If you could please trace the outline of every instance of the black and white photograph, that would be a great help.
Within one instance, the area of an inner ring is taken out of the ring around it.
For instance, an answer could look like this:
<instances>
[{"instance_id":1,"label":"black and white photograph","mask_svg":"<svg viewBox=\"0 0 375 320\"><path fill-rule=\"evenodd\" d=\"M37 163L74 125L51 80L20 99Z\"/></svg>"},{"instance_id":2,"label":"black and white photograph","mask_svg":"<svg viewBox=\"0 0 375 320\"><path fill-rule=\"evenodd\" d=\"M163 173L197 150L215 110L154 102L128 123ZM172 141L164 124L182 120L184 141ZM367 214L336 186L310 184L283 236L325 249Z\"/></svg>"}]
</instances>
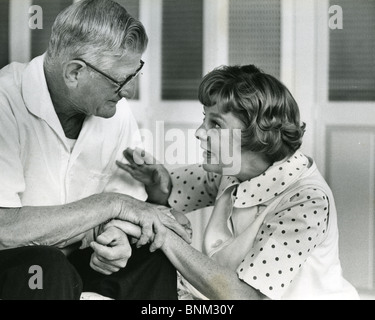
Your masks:
<instances>
[{"instance_id":1,"label":"black and white photograph","mask_svg":"<svg viewBox=\"0 0 375 320\"><path fill-rule=\"evenodd\" d=\"M248 308L251 300L375 300L375 0L0 0L0 300L65 300L128 301L127 307L136 317L159 316L172 318L206 315L234 317Z\"/></svg>"}]
</instances>

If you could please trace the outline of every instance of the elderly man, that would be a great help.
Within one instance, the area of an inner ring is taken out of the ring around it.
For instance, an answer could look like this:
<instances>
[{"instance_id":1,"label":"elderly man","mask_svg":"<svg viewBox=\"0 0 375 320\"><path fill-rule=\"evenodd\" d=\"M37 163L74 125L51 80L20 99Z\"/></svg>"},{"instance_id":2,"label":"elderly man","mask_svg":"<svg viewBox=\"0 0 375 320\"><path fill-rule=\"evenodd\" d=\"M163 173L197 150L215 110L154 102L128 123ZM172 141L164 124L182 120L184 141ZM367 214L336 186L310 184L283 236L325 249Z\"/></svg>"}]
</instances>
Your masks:
<instances>
[{"instance_id":1,"label":"elderly man","mask_svg":"<svg viewBox=\"0 0 375 320\"><path fill-rule=\"evenodd\" d=\"M122 160L122 150L140 145L141 141L137 126L124 98L130 98L134 90L134 79L143 66L142 55L146 48L148 39L142 24L130 16L124 8L109 0L85 0L72 5L59 14L54 24L47 52L26 64L12 63L0 71L0 289L0 299L78 299L83 291L91 291L116 299L176 299L176 271L160 251L155 252L164 242L167 227L189 240L184 228L173 219L167 209L154 206L144 201L147 197L144 186L116 167L116 160ZM124 220L129 228L141 230L140 238L129 239L125 231L105 224L112 219ZM43 271L42 285L36 287L31 285L32 270Z\"/></svg>"}]
</instances>

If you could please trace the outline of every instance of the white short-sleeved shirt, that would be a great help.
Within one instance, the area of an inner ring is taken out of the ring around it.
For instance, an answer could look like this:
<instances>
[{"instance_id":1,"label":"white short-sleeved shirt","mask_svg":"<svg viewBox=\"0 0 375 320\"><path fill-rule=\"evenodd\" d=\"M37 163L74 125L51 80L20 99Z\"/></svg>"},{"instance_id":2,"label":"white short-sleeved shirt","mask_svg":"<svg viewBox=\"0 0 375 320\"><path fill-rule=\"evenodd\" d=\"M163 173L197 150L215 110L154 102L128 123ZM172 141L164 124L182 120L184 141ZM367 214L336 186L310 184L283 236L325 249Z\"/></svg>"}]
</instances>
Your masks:
<instances>
[{"instance_id":1,"label":"white short-sleeved shirt","mask_svg":"<svg viewBox=\"0 0 375 320\"><path fill-rule=\"evenodd\" d=\"M117 104L117 111L114 117L107 119L91 116L85 120L79 138L75 141L70 141L66 138L53 106L46 82L43 66L44 56L39 56L27 64L13 63L0 70L0 207L44 206L66 204L101 192L117 192L126 194L142 200L147 198L143 185L133 179L125 172L117 168L115 160L125 161L121 152L127 148L141 146L141 139L136 122L124 98Z\"/></svg>"},{"instance_id":2,"label":"white short-sleeved shirt","mask_svg":"<svg viewBox=\"0 0 375 320\"><path fill-rule=\"evenodd\" d=\"M171 173L173 188L168 203L177 210L188 212L202 207L215 205L204 236L203 252L222 265L236 272L239 278L271 299L359 299L355 288L343 278L338 252L338 238L337 215L333 197L330 189L319 172L314 162L298 151L293 156L272 166L263 174L248 181L241 182L233 177L204 172L201 165L178 169ZM198 298L203 298L188 284Z\"/></svg>"}]
</instances>

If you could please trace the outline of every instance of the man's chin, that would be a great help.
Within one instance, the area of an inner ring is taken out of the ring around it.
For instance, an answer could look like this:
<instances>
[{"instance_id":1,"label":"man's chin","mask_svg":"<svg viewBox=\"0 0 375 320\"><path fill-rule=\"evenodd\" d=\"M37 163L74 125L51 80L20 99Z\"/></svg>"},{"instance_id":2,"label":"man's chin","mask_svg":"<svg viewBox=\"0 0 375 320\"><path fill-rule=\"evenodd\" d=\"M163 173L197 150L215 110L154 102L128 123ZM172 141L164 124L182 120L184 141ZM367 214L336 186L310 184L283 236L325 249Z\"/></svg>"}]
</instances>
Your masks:
<instances>
[{"instance_id":1,"label":"man's chin","mask_svg":"<svg viewBox=\"0 0 375 320\"><path fill-rule=\"evenodd\" d=\"M112 102L111 100L105 107L100 109L97 115L99 117L104 118L106 119L111 118L116 114L117 108L117 102Z\"/></svg>"}]
</instances>

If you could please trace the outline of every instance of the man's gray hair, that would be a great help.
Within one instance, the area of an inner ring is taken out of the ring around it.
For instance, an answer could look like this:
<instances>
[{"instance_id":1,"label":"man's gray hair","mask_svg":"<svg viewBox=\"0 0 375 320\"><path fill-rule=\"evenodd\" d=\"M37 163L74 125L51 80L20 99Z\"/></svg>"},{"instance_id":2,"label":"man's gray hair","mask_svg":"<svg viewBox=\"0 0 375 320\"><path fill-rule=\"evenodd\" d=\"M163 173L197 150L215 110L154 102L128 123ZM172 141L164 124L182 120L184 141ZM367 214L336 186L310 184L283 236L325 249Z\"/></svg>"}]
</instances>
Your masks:
<instances>
[{"instance_id":1,"label":"man's gray hair","mask_svg":"<svg viewBox=\"0 0 375 320\"><path fill-rule=\"evenodd\" d=\"M142 23L134 18L121 6L117 3L110 0L82 0L70 6L61 12L57 17L52 28L52 32L45 59L45 66L47 69L56 63L61 64L75 58L81 58L93 64L101 65L106 68L103 64L111 58L120 58L129 53L143 53L146 49L148 42L148 38L146 32Z\"/></svg>"}]
</instances>

